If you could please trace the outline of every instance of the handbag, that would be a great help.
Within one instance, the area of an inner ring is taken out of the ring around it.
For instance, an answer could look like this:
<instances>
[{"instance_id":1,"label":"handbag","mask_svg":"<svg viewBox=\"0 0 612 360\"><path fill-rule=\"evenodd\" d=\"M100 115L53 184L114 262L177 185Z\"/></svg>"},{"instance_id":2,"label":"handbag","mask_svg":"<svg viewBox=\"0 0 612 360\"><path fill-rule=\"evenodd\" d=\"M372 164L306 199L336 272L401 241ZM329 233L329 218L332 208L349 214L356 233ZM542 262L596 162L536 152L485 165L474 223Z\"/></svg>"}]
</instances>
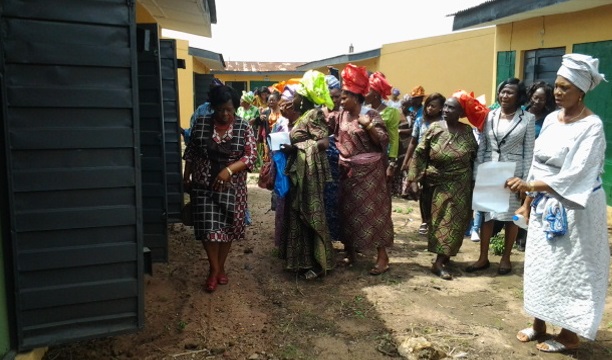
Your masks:
<instances>
[{"instance_id":1,"label":"handbag","mask_svg":"<svg viewBox=\"0 0 612 360\"><path fill-rule=\"evenodd\" d=\"M275 171L273 168L273 161L268 161L270 162L265 162L259 172L258 185L261 188L269 190L273 190L275 181Z\"/></svg>"},{"instance_id":2,"label":"handbag","mask_svg":"<svg viewBox=\"0 0 612 360\"><path fill-rule=\"evenodd\" d=\"M181 212L181 217L182 223L186 226L192 226L194 225L193 216L193 209L191 201L189 201L182 207Z\"/></svg>"}]
</instances>

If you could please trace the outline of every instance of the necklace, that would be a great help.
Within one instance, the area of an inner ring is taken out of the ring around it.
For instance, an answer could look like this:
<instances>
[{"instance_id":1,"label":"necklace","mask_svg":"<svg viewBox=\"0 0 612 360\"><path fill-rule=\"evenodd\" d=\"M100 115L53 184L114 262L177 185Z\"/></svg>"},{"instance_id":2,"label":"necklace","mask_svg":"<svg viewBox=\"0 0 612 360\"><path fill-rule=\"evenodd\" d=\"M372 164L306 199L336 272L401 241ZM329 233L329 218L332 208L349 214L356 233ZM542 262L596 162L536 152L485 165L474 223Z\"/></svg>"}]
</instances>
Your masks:
<instances>
[{"instance_id":1,"label":"necklace","mask_svg":"<svg viewBox=\"0 0 612 360\"><path fill-rule=\"evenodd\" d=\"M516 111L510 114L506 114L502 112L504 111L501 111L501 115L505 117L513 117L516 113L518 111L514 110Z\"/></svg>"},{"instance_id":2,"label":"necklace","mask_svg":"<svg viewBox=\"0 0 612 360\"><path fill-rule=\"evenodd\" d=\"M570 123L581 116L586 108L587 107L583 105L583 107L581 111L578 115L573 117L568 120L563 120L563 118L566 114L565 113L565 109L563 110L564 114L559 120L563 122L564 123ZM560 116L560 113L559 114Z\"/></svg>"},{"instance_id":3,"label":"necklace","mask_svg":"<svg viewBox=\"0 0 612 360\"><path fill-rule=\"evenodd\" d=\"M215 121L214 126L217 131L224 131L228 130L231 125L231 123L223 125L217 124Z\"/></svg>"}]
</instances>

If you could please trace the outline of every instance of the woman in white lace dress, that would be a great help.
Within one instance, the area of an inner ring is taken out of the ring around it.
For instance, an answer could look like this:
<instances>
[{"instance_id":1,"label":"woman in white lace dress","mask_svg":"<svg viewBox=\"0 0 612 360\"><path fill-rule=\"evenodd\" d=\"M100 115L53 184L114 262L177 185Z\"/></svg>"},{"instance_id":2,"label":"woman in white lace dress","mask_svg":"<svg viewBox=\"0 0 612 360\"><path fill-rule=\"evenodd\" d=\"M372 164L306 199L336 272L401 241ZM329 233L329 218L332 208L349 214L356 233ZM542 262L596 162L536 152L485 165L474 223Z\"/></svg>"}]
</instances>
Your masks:
<instances>
[{"instance_id":1,"label":"woman in white lace dress","mask_svg":"<svg viewBox=\"0 0 612 360\"><path fill-rule=\"evenodd\" d=\"M532 327L519 331L517 338L522 342L534 340L546 334L546 321L563 329L554 338L535 345L540 351L558 352L579 347L579 336L594 340L603 315L609 273L610 257L606 221L606 197L601 185L601 174L603 170L606 143L602 120L583 103L584 95L605 78L598 71L598 60L582 54L568 54L563 57L562 65L557 74L554 93L556 103L562 108L547 116L535 145L533 162L526 182L518 178L509 179L506 184L513 192L527 192L527 198L524 204L517 212L529 219L529 227L525 258L524 291L524 307L526 312L535 318Z\"/></svg>"}]
</instances>

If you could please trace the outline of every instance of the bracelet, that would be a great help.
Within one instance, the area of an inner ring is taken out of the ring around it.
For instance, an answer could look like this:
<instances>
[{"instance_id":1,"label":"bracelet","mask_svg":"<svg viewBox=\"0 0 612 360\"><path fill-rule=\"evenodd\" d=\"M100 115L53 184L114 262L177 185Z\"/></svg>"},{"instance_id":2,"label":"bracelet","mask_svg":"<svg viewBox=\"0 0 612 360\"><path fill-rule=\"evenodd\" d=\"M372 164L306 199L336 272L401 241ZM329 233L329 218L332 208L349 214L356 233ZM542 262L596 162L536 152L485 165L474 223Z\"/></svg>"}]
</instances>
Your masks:
<instances>
[{"instance_id":1,"label":"bracelet","mask_svg":"<svg viewBox=\"0 0 612 360\"><path fill-rule=\"evenodd\" d=\"M231 177L233 174L232 170L228 167L224 168L227 170Z\"/></svg>"},{"instance_id":2,"label":"bracelet","mask_svg":"<svg viewBox=\"0 0 612 360\"><path fill-rule=\"evenodd\" d=\"M529 192L533 192L535 191L534 186L534 182L532 181L528 183L529 187Z\"/></svg>"},{"instance_id":3,"label":"bracelet","mask_svg":"<svg viewBox=\"0 0 612 360\"><path fill-rule=\"evenodd\" d=\"M372 121L365 127L366 130L370 130L373 126L374 128L374 125Z\"/></svg>"}]
</instances>

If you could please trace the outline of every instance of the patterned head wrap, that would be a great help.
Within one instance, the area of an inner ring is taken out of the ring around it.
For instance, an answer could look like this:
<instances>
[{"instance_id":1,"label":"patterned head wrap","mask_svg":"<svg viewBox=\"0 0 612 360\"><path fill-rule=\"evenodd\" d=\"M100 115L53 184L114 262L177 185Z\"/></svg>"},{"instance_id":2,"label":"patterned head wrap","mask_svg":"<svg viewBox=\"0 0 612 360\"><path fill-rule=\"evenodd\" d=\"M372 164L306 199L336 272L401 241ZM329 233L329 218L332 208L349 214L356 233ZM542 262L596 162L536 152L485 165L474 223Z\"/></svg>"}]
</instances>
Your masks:
<instances>
[{"instance_id":1,"label":"patterned head wrap","mask_svg":"<svg viewBox=\"0 0 612 360\"><path fill-rule=\"evenodd\" d=\"M418 86L413 88L410 95L414 98L415 97L424 97L425 95L425 91L423 87L422 86Z\"/></svg>"},{"instance_id":2,"label":"patterned head wrap","mask_svg":"<svg viewBox=\"0 0 612 360\"><path fill-rule=\"evenodd\" d=\"M283 91L281 95L281 100L284 102L292 102L295 96L296 91L299 86L298 84L291 84L285 86Z\"/></svg>"},{"instance_id":3,"label":"patterned head wrap","mask_svg":"<svg viewBox=\"0 0 612 360\"><path fill-rule=\"evenodd\" d=\"M383 99L387 99L390 94L391 96L391 91L392 87L387 80L383 74L379 72L375 72L370 76L369 81L369 85L370 89L376 91Z\"/></svg>"},{"instance_id":4,"label":"patterned head wrap","mask_svg":"<svg viewBox=\"0 0 612 360\"><path fill-rule=\"evenodd\" d=\"M253 105L255 101L255 96L253 92L249 91L250 92L242 91L241 101L243 101Z\"/></svg>"},{"instance_id":5,"label":"patterned head wrap","mask_svg":"<svg viewBox=\"0 0 612 360\"><path fill-rule=\"evenodd\" d=\"M329 90L335 89L339 89L341 88L339 80L333 75L327 74L329 75L325 75L325 79Z\"/></svg>"},{"instance_id":6,"label":"patterned head wrap","mask_svg":"<svg viewBox=\"0 0 612 360\"><path fill-rule=\"evenodd\" d=\"M604 74L600 74L598 70L599 60L588 55L576 54L567 54L562 57L562 63L556 75L562 76L584 92L585 93L595 88L602 80L608 82L605 78Z\"/></svg>"},{"instance_id":7,"label":"patterned head wrap","mask_svg":"<svg viewBox=\"0 0 612 360\"><path fill-rule=\"evenodd\" d=\"M401 92L399 89L395 88L392 90L392 94L396 96L398 96L402 93Z\"/></svg>"},{"instance_id":8,"label":"patterned head wrap","mask_svg":"<svg viewBox=\"0 0 612 360\"><path fill-rule=\"evenodd\" d=\"M334 108L334 104L331 98L324 74L315 70L310 70L305 73L300 82L296 91L299 94L307 98L315 104L318 105L326 105L330 110Z\"/></svg>"},{"instance_id":9,"label":"patterned head wrap","mask_svg":"<svg viewBox=\"0 0 612 360\"><path fill-rule=\"evenodd\" d=\"M456 98L460 104L464 111L465 115L470 123L480 131L482 131L489 109L475 98L473 93L468 93L463 90L459 90L452 95L452 97Z\"/></svg>"},{"instance_id":10,"label":"patterned head wrap","mask_svg":"<svg viewBox=\"0 0 612 360\"><path fill-rule=\"evenodd\" d=\"M365 67L360 67L349 63L342 71L341 75L343 83L341 89L349 91L356 94L360 94L364 96L368 95L369 89L369 77L367 71Z\"/></svg>"}]
</instances>

